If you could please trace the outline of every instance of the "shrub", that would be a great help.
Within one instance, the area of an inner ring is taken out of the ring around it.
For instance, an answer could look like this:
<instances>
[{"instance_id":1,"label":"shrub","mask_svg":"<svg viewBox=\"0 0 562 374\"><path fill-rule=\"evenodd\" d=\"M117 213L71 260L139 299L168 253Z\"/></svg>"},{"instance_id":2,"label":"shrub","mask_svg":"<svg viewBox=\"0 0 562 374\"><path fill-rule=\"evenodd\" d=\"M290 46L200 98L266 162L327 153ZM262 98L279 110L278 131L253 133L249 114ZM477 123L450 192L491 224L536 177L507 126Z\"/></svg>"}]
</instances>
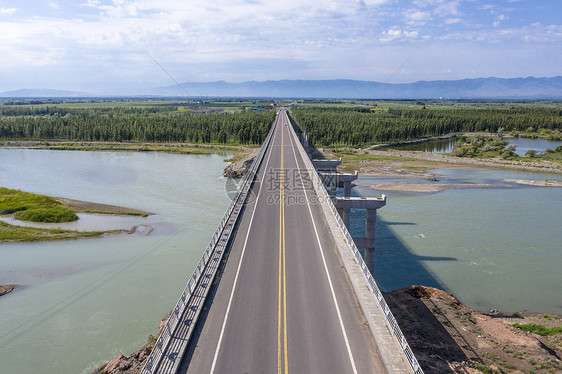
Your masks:
<instances>
[{"instance_id":1,"label":"shrub","mask_svg":"<svg viewBox=\"0 0 562 374\"><path fill-rule=\"evenodd\" d=\"M56 206L51 208L37 209L29 209L17 212L14 217L17 219L22 220L36 222L56 223L63 222L68 222L77 220L78 216L71 210L67 208L60 206Z\"/></svg>"},{"instance_id":2,"label":"shrub","mask_svg":"<svg viewBox=\"0 0 562 374\"><path fill-rule=\"evenodd\" d=\"M528 150L525 154L525 156L532 157L536 157L537 153L537 151L532 149Z\"/></svg>"}]
</instances>

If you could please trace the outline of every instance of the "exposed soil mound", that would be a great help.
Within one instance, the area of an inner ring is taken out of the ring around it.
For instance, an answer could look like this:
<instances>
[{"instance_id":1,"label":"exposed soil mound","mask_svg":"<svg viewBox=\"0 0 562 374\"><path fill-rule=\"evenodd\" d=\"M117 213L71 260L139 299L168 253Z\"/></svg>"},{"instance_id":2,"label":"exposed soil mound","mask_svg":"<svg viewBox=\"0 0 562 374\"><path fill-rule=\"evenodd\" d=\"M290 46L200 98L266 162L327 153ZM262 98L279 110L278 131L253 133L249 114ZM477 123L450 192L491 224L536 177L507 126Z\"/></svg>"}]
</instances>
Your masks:
<instances>
[{"instance_id":1,"label":"exposed soil mound","mask_svg":"<svg viewBox=\"0 0 562 374\"><path fill-rule=\"evenodd\" d=\"M386 299L414 353L426 373L545 373L562 373L562 366L560 359L562 352L562 334L545 337L522 331L510 325L516 322L523 324L536 320L547 325L560 325L560 320L552 316L548 319L530 316L520 316L509 318L500 317L497 311L494 316L481 314L463 305L453 296L439 289L421 286L410 286L384 294Z\"/></svg>"}]
</instances>

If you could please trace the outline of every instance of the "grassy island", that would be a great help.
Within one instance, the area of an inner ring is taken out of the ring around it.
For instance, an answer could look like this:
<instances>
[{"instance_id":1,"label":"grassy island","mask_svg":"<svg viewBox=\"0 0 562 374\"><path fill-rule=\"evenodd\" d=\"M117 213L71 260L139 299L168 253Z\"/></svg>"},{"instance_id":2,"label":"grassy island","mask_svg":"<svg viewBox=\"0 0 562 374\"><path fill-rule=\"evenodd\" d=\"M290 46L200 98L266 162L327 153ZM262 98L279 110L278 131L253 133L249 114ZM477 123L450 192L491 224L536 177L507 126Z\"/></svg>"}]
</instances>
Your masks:
<instances>
[{"instance_id":1,"label":"grassy island","mask_svg":"<svg viewBox=\"0 0 562 374\"><path fill-rule=\"evenodd\" d=\"M11 215L18 220L45 223L54 223L71 222L78 219L77 213L89 213L106 214L147 216L151 213L138 210L103 204L92 203L75 200L45 196L8 188L0 187L0 215ZM17 226L0 221L0 243L11 242L24 242L47 241L83 238L99 237L104 234L121 232L121 230L81 232L56 228L37 228Z\"/></svg>"},{"instance_id":2,"label":"grassy island","mask_svg":"<svg viewBox=\"0 0 562 374\"><path fill-rule=\"evenodd\" d=\"M74 210L63 205L62 203L51 197L0 187L0 215L14 214L14 218L25 221L52 223L69 222L79 219Z\"/></svg>"}]
</instances>

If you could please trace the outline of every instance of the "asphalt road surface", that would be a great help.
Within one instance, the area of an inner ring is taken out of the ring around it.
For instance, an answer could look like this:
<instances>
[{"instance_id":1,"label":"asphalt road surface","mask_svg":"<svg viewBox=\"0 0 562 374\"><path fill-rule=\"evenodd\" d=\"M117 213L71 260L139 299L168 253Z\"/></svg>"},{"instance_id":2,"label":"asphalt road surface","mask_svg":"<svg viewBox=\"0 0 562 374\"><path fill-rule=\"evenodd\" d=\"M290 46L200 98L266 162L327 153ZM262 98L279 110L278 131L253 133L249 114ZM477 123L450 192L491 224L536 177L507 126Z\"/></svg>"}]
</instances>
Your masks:
<instances>
[{"instance_id":1,"label":"asphalt road surface","mask_svg":"<svg viewBox=\"0 0 562 374\"><path fill-rule=\"evenodd\" d=\"M375 344L358 304L321 209L296 147L295 140L285 110L281 109L274 123L275 129L271 144L258 171L257 181L252 188L253 198L247 203L225 267L212 299L207 307L204 323L190 344L180 366L180 373L347 373L385 373Z\"/></svg>"}]
</instances>

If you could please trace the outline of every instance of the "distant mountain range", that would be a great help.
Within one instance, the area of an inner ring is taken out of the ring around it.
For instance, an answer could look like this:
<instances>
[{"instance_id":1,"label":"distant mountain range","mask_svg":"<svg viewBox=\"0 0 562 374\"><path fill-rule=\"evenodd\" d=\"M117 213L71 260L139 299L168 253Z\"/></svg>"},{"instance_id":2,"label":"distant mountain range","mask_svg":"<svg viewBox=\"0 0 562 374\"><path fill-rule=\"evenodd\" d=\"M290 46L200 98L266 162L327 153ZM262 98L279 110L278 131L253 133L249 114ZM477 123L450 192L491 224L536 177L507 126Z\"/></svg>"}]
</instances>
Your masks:
<instances>
[{"instance_id":1,"label":"distant mountain range","mask_svg":"<svg viewBox=\"0 0 562 374\"><path fill-rule=\"evenodd\" d=\"M351 80L303 80L251 81L239 83L228 83L223 81L200 83L186 82L181 85L193 96L250 97L308 98L391 99L434 99L439 98L458 99L533 99L562 98L562 76L548 78L483 78L458 80L420 81L413 83L396 84ZM184 96L185 92L178 85L161 88L156 92L162 95L175 95Z\"/></svg>"},{"instance_id":2,"label":"distant mountain range","mask_svg":"<svg viewBox=\"0 0 562 374\"><path fill-rule=\"evenodd\" d=\"M555 77L499 78L494 77L456 80L424 81L396 84L342 79L332 80L297 80L251 81L239 83L230 83L222 81L212 82L187 82L182 84L183 89L176 85L156 88L149 92L140 92L138 96L215 97L253 97L276 98L325 98L334 99L338 98L359 99L523 99L562 99L562 76ZM80 92L46 89L24 89L0 93L0 97L26 98L35 97L82 97L99 96ZM115 94L113 96L132 96Z\"/></svg>"}]
</instances>

